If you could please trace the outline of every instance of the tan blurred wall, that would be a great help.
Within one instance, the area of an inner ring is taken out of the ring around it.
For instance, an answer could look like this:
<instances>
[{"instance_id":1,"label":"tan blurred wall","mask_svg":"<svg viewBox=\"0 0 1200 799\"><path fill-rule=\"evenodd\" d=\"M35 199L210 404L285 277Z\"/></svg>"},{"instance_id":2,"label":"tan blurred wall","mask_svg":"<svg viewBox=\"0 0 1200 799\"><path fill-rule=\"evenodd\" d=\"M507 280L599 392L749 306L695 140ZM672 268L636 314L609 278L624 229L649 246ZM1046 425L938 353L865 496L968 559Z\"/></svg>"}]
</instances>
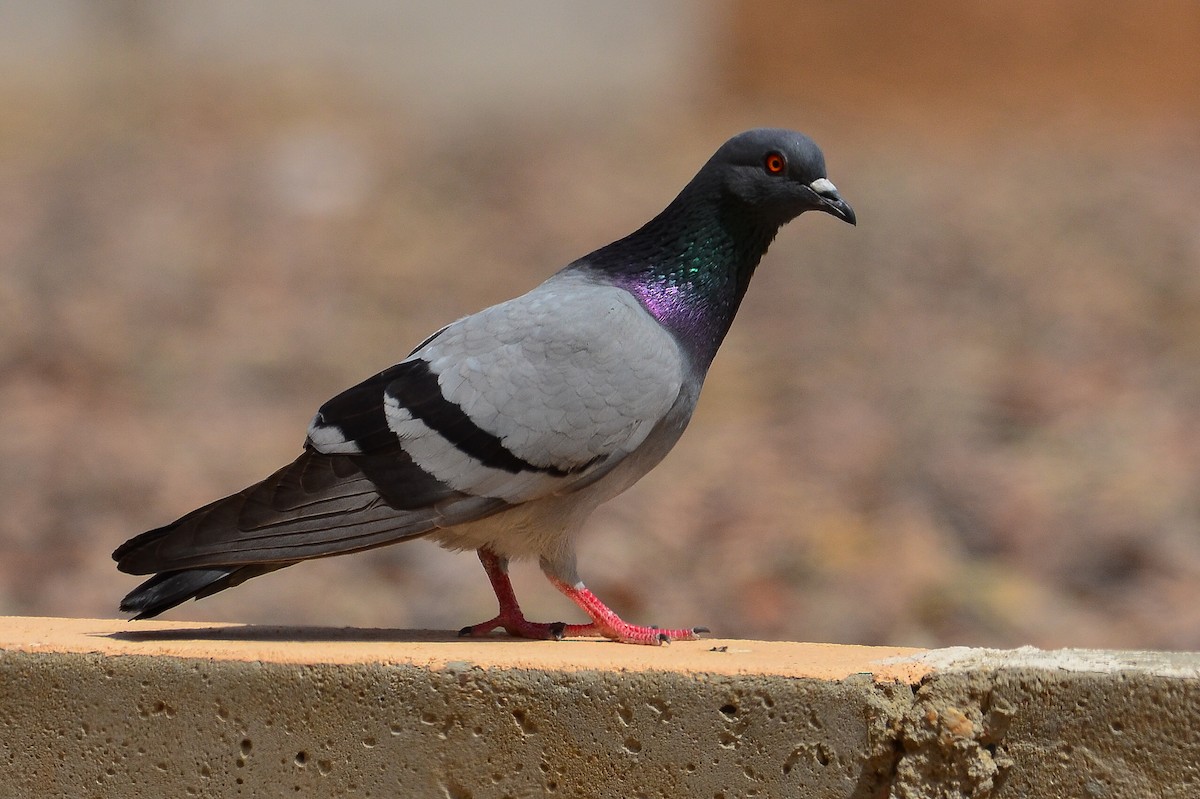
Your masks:
<instances>
[{"instance_id":1,"label":"tan blurred wall","mask_svg":"<svg viewBox=\"0 0 1200 799\"><path fill-rule=\"evenodd\" d=\"M1156 0L1140 3L1100 3L1083 0L1019 0L1011 2L962 2L951 0L913 2L797 3L786 0L734 0L729 51L723 74L730 90L844 108L850 99L876 115L881 105L900 115L905 107L924 110L931 102L985 113L1088 111L1117 116L1153 114L1194 118L1200 109L1200 4L1189 0Z\"/></svg>"}]
</instances>

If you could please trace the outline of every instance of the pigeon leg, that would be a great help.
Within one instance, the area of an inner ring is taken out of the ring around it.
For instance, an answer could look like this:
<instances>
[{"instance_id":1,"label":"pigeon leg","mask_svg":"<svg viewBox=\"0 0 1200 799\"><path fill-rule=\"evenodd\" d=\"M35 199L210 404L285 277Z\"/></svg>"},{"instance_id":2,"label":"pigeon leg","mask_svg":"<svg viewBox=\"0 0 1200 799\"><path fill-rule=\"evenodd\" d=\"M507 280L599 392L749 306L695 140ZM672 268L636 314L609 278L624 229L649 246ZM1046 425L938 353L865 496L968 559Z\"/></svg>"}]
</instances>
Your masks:
<instances>
[{"instance_id":1,"label":"pigeon leg","mask_svg":"<svg viewBox=\"0 0 1200 799\"><path fill-rule=\"evenodd\" d=\"M520 608L508 574L508 561L487 548L481 548L477 552L499 602L499 614L486 622L465 627L458 634L464 637L477 637L484 636L501 627L512 636L536 639L560 639L567 636L596 635L599 631L594 624L537 623L526 620Z\"/></svg>"},{"instance_id":2,"label":"pigeon leg","mask_svg":"<svg viewBox=\"0 0 1200 799\"><path fill-rule=\"evenodd\" d=\"M555 576L547 574L548 579L555 587L579 606L593 621L593 625L573 625L564 630L564 635L579 635L598 634L618 642L648 645L659 645L679 640L698 640L699 634L710 632L707 628L701 627L677 629L665 629L629 624L623 620L580 582L570 585ZM589 631L575 632L571 627L593 628Z\"/></svg>"}]
</instances>

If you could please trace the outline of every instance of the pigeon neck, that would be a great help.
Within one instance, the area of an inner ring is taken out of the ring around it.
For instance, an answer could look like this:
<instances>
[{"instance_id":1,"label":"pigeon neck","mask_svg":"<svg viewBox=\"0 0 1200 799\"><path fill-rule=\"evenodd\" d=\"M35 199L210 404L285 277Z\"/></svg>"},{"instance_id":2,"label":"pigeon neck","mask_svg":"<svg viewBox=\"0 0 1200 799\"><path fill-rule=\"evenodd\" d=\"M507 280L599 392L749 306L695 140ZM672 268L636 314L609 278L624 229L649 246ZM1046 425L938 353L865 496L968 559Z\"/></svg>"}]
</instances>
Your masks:
<instances>
[{"instance_id":1,"label":"pigeon neck","mask_svg":"<svg viewBox=\"0 0 1200 799\"><path fill-rule=\"evenodd\" d=\"M755 269L780 227L754 219L747 210L721 195L719 188L698 186L694 181L660 214L636 232L597 251L583 259L587 267L606 273L615 284L631 292L659 322L674 333L701 372L707 369L729 329Z\"/></svg>"}]
</instances>

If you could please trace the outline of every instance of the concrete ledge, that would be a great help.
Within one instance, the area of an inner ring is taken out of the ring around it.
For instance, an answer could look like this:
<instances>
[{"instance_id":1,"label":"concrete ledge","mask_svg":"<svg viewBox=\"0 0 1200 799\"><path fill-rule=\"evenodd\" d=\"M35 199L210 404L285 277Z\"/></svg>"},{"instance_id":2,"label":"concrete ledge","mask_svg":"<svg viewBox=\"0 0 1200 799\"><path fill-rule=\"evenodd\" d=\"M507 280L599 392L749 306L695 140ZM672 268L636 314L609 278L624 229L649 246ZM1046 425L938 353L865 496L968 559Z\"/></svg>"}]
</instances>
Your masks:
<instances>
[{"instance_id":1,"label":"concrete ledge","mask_svg":"<svg viewBox=\"0 0 1200 799\"><path fill-rule=\"evenodd\" d=\"M644 648L598 642L462 641L446 633L54 619L0 618L0 796L342 796L470 798L558 795L592 797L837 797L1200 796L1200 657L1194 654L951 650L929 651L722 640Z\"/></svg>"}]
</instances>

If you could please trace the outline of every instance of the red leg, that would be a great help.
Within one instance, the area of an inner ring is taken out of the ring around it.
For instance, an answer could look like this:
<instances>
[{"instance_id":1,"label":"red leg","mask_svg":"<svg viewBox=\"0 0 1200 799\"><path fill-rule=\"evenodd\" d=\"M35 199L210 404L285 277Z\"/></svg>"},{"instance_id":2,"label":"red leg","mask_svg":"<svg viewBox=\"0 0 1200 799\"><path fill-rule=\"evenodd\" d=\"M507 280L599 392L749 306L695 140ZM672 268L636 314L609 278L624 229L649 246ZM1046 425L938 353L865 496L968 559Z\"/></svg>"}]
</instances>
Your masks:
<instances>
[{"instance_id":1,"label":"red leg","mask_svg":"<svg viewBox=\"0 0 1200 799\"><path fill-rule=\"evenodd\" d=\"M572 586L551 575L547 575L552 584L581 608L593 621L593 625L578 625L593 628L591 633L577 633L566 630L565 635L599 634L618 642L651 645L659 645L678 640L697 640L700 633L710 632L707 628L700 627L679 629L664 629L629 624L622 619L581 583Z\"/></svg>"},{"instance_id":2,"label":"red leg","mask_svg":"<svg viewBox=\"0 0 1200 799\"><path fill-rule=\"evenodd\" d=\"M477 552L498 600L499 612L497 616L485 622L463 628L458 635L476 637L485 636L500 628L517 637L540 639L560 639L566 636L598 635L598 628L593 624L583 624L569 625L561 622L549 623L531 622L525 619L517 601L508 573L507 561L489 549L482 548Z\"/></svg>"}]
</instances>

